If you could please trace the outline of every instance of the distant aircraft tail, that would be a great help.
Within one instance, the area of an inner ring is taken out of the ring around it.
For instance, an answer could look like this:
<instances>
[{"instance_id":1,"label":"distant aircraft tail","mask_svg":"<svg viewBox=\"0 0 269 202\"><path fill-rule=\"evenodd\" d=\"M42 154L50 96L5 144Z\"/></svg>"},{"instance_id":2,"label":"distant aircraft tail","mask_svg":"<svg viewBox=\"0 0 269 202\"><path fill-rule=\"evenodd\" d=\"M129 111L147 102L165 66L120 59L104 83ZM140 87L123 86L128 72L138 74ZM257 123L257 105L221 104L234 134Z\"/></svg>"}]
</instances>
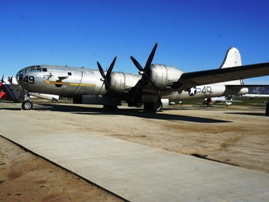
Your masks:
<instances>
[{"instance_id":1,"label":"distant aircraft tail","mask_svg":"<svg viewBox=\"0 0 269 202\"><path fill-rule=\"evenodd\" d=\"M239 50L237 48L233 47L228 50L224 59L219 69L228 68L238 66L242 66L241 56ZM235 81L230 81L224 83L227 85L241 85L243 84L243 80L233 80Z\"/></svg>"}]
</instances>

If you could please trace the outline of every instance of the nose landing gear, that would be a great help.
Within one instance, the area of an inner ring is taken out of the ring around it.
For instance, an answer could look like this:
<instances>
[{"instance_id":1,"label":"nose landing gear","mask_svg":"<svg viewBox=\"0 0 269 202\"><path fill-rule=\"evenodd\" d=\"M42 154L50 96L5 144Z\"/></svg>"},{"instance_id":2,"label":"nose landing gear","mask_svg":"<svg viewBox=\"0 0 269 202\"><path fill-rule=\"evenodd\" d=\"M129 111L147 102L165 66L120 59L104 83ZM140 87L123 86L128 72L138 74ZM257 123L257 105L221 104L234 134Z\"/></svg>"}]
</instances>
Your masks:
<instances>
[{"instance_id":1,"label":"nose landing gear","mask_svg":"<svg viewBox=\"0 0 269 202\"><path fill-rule=\"evenodd\" d=\"M33 103L29 100L24 100L22 103L22 109L25 110L31 110L33 107Z\"/></svg>"},{"instance_id":2,"label":"nose landing gear","mask_svg":"<svg viewBox=\"0 0 269 202\"><path fill-rule=\"evenodd\" d=\"M28 95L29 94L24 92L23 95L24 93L24 100L22 100L22 109L25 110L31 110L33 108L33 104L31 100L30 101L30 96Z\"/></svg>"}]
</instances>

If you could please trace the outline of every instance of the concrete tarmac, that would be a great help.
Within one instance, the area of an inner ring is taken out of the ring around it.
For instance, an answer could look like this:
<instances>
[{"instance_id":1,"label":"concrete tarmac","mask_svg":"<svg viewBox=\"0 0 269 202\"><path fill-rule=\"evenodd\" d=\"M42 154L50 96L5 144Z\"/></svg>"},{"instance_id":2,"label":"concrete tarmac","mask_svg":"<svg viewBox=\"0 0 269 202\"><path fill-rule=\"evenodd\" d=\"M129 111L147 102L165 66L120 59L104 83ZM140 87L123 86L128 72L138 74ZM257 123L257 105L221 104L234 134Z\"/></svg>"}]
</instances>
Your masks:
<instances>
[{"instance_id":1,"label":"concrete tarmac","mask_svg":"<svg viewBox=\"0 0 269 202\"><path fill-rule=\"evenodd\" d=\"M105 136L101 133L80 131L79 128L71 127L64 128L29 116L30 113L22 111L13 111L2 109L0 119L1 126L0 135L5 137L41 156L114 193L129 201L268 201L269 195L269 174L211 161L134 143Z\"/></svg>"}]
</instances>

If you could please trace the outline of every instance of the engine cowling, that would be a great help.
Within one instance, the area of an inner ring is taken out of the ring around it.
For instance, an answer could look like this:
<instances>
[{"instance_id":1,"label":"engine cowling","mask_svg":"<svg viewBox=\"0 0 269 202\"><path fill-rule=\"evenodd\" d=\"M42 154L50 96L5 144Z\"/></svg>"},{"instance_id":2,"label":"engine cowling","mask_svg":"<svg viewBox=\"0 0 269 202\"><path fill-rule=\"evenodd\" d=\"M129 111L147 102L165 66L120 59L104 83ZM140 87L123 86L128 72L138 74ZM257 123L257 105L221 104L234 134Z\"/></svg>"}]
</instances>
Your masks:
<instances>
[{"instance_id":1,"label":"engine cowling","mask_svg":"<svg viewBox=\"0 0 269 202\"><path fill-rule=\"evenodd\" d=\"M120 72L112 72L110 78L109 85L111 90L116 91L114 92L122 93L126 92L136 85L136 84L141 78L141 76L139 75L131 74L127 74Z\"/></svg>"},{"instance_id":2,"label":"engine cowling","mask_svg":"<svg viewBox=\"0 0 269 202\"><path fill-rule=\"evenodd\" d=\"M166 88L172 85L172 83L178 81L183 72L181 70L174 68L176 67L161 65L163 64L152 64L150 68L150 78L154 85L159 88L162 89Z\"/></svg>"}]
</instances>

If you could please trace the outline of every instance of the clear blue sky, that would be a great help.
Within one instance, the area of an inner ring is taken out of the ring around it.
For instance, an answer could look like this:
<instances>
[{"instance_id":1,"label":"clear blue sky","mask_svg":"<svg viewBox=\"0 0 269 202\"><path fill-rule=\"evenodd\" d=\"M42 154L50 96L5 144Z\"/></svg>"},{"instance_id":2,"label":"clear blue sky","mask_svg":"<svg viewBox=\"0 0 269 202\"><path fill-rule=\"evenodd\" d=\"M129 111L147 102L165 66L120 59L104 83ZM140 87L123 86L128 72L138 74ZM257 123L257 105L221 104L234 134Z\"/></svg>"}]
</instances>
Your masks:
<instances>
[{"instance_id":1,"label":"clear blue sky","mask_svg":"<svg viewBox=\"0 0 269 202\"><path fill-rule=\"evenodd\" d=\"M0 0L0 74L15 75L18 70L26 66L37 64L64 65L97 69L96 61L100 62L104 68L109 66L114 56L119 56L113 70L134 73L138 72L130 59L131 54L143 65L144 65L151 50L157 41L159 45L153 63L159 63L174 66L186 72L217 68L221 63L228 48L235 46L240 50L243 64L269 62L269 16L268 12L269 0L190 0L186 1L174 0ZM247 83L269 83L269 77L262 77L258 79L246 80Z\"/></svg>"}]
</instances>

